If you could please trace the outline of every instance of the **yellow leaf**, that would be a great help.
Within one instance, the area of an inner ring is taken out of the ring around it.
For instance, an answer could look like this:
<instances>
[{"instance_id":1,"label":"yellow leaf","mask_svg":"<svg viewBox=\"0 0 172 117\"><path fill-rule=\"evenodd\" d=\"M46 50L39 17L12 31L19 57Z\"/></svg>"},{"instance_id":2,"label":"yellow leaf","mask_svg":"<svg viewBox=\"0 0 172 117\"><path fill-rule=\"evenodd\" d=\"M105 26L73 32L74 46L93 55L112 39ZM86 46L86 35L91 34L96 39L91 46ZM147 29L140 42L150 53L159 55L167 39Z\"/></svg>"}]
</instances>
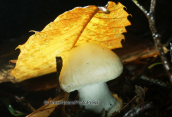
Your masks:
<instances>
[{"instance_id":1,"label":"yellow leaf","mask_svg":"<svg viewBox=\"0 0 172 117\"><path fill-rule=\"evenodd\" d=\"M19 82L31 78L51 73L56 71L56 65L55 56L61 56L64 60L69 50L78 45L87 42L91 42L96 43L111 49L122 47L121 40L125 38L122 33L126 32L125 26L131 25L127 18L128 14L123 8L125 7L120 3L116 4L110 1L107 8L110 12L108 15L99 10L99 8L95 6L90 6L82 8L80 7L74 8L73 10L66 12L59 16L52 22L47 25L41 32L36 32L36 30L34 35L30 36L26 43L17 47L21 50L20 54L16 63L15 69L12 70L11 75L15 77L17 82Z\"/></svg>"}]
</instances>

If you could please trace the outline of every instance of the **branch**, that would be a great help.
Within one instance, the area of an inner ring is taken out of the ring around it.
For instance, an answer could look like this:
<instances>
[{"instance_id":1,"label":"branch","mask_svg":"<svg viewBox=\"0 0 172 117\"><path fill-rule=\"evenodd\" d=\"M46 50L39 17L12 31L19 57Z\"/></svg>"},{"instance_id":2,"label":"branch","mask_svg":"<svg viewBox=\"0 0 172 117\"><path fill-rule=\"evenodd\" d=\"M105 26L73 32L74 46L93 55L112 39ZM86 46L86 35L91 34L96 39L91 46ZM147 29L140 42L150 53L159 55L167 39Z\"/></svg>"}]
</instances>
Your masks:
<instances>
[{"instance_id":1,"label":"branch","mask_svg":"<svg viewBox=\"0 0 172 117\"><path fill-rule=\"evenodd\" d=\"M148 19L149 23L149 26L152 33L152 36L154 40L156 49L158 50L161 60L168 75L171 83L172 83L172 70L168 61L165 55L161 42L161 35L157 33L157 31L155 25L155 18L154 16L155 12L154 14L155 8L156 0L151 0L150 11L148 12L136 1L138 0L132 0L144 13Z\"/></svg>"},{"instance_id":2,"label":"branch","mask_svg":"<svg viewBox=\"0 0 172 117\"><path fill-rule=\"evenodd\" d=\"M127 112L123 117L133 117L146 110L152 107L153 107L152 102L148 102L150 103L145 103L138 106Z\"/></svg>"}]
</instances>

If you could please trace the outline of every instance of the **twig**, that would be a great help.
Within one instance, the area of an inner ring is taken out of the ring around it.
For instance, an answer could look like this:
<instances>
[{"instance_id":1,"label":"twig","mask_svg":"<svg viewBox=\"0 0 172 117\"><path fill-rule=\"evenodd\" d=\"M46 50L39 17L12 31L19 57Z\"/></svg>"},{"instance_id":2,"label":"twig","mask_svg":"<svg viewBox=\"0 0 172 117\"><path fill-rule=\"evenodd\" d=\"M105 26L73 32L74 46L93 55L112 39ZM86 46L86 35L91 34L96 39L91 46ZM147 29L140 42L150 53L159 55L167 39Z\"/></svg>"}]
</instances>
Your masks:
<instances>
[{"instance_id":1,"label":"twig","mask_svg":"<svg viewBox=\"0 0 172 117\"><path fill-rule=\"evenodd\" d=\"M148 18L150 30L151 30L153 39L154 39L156 49L158 50L160 57L167 73L172 84L172 70L170 66L169 62L168 62L163 49L162 45L160 41L161 41L161 35L157 33L157 31L155 25L155 18L154 16L156 0L151 0L150 11L148 12L136 1L138 0L132 0L143 12L146 16Z\"/></svg>"},{"instance_id":2,"label":"twig","mask_svg":"<svg viewBox=\"0 0 172 117\"><path fill-rule=\"evenodd\" d=\"M121 110L112 114L110 117L114 117L124 109L132 102L139 96L137 95L133 97Z\"/></svg>"},{"instance_id":3,"label":"twig","mask_svg":"<svg viewBox=\"0 0 172 117\"><path fill-rule=\"evenodd\" d=\"M7 98L11 101L9 102L13 102L14 99L18 104L19 104L25 109L29 112L33 112L34 110L34 109L30 103L28 102L26 102L28 101L23 98L25 97L20 97L16 95L14 95L6 91L1 89L0 92L0 96L3 97Z\"/></svg>"},{"instance_id":4,"label":"twig","mask_svg":"<svg viewBox=\"0 0 172 117\"><path fill-rule=\"evenodd\" d=\"M0 54L0 58L6 57L14 54L19 53L19 51L15 51L17 50L13 51L9 53L1 55Z\"/></svg>"},{"instance_id":5,"label":"twig","mask_svg":"<svg viewBox=\"0 0 172 117\"><path fill-rule=\"evenodd\" d=\"M60 57L56 57L56 63L57 77L57 83L56 92L56 96L63 92L63 91L60 86L59 83L59 79L60 73L62 66L62 58Z\"/></svg>"},{"instance_id":6,"label":"twig","mask_svg":"<svg viewBox=\"0 0 172 117\"><path fill-rule=\"evenodd\" d=\"M157 79L151 78L152 77L147 77L147 76L143 74L147 66L146 65L143 69L143 70L136 72L131 72L127 69L124 70L127 70L128 73L133 76L131 79L131 80L135 80L137 78L141 79L148 82L152 83L165 88L172 89L172 87L169 82L164 82Z\"/></svg>"},{"instance_id":7,"label":"twig","mask_svg":"<svg viewBox=\"0 0 172 117\"><path fill-rule=\"evenodd\" d=\"M130 103L131 105L131 101L132 103L138 96L139 98L139 93L135 92L138 94L134 96L120 111L118 111L118 113L116 112L111 115L111 117L114 117L115 116L127 107ZM148 89L149 88L144 88L144 94ZM133 109L140 107L141 105L139 106L137 106ZM134 112L132 110L134 109L130 110L129 112L131 111ZM125 116L123 117L129 117L127 116L123 115ZM126 114L127 114L127 113L126 112ZM138 113L137 112L137 114L138 114Z\"/></svg>"},{"instance_id":8,"label":"twig","mask_svg":"<svg viewBox=\"0 0 172 117\"><path fill-rule=\"evenodd\" d=\"M142 10L145 15L147 16L147 12L145 8L140 5L137 0L132 0L136 5L137 6L141 9L139 10Z\"/></svg>"},{"instance_id":9,"label":"twig","mask_svg":"<svg viewBox=\"0 0 172 117\"><path fill-rule=\"evenodd\" d=\"M149 103L145 103L138 106L127 112L123 117L133 117L137 115L141 112L145 111L147 109L151 108L153 106L151 101L150 103L149 101Z\"/></svg>"},{"instance_id":10,"label":"twig","mask_svg":"<svg viewBox=\"0 0 172 117\"><path fill-rule=\"evenodd\" d=\"M24 97L20 97L15 95L16 102L17 102L24 107L30 112L34 112L35 110L33 106L26 100L25 99Z\"/></svg>"},{"instance_id":11,"label":"twig","mask_svg":"<svg viewBox=\"0 0 172 117\"><path fill-rule=\"evenodd\" d=\"M170 43L170 51L171 61L172 63L172 43Z\"/></svg>"},{"instance_id":12,"label":"twig","mask_svg":"<svg viewBox=\"0 0 172 117\"><path fill-rule=\"evenodd\" d=\"M168 83L160 81L157 79L150 78L144 75L143 75L139 77L141 79L149 82L160 86L163 87L171 89L172 88L170 84L171 83Z\"/></svg>"},{"instance_id":13,"label":"twig","mask_svg":"<svg viewBox=\"0 0 172 117\"><path fill-rule=\"evenodd\" d=\"M139 96L138 95L134 96L123 108L119 111L121 111L125 108L132 102L134 101L132 100L134 100Z\"/></svg>"}]
</instances>

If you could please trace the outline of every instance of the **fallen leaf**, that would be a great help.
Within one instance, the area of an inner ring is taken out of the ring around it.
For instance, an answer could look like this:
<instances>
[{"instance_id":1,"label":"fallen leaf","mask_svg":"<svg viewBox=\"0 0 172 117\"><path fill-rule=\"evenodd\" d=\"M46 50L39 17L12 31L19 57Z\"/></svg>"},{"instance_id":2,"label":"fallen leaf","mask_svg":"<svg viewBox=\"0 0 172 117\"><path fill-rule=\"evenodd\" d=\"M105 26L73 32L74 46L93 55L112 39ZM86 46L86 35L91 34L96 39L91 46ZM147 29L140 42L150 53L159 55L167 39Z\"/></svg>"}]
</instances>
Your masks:
<instances>
[{"instance_id":1,"label":"fallen leaf","mask_svg":"<svg viewBox=\"0 0 172 117\"><path fill-rule=\"evenodd\" d=\"M144 101L145 96L145 92L143 88L140 86L135 85L135 93L136 93L138 97L136 99L136 103L139 104L143 103Z\"/></svg>"},{"instance_id":2,"label":"fallen leaf","mask_svg":"<svg viewBox=\"0 0 172 117\"><path fill-rule=\"evenodd\" d=\"M135 51L131 53L126 54L122 56L120 56L120 58L123 64L131 62L135 60L139 60L151 57L155 57L159 55L159 54L156 48L154 46L152 47L146 48Z\"/></svg>"},{"instance_id":3,"label":"fallen leaf","mask_svg":"<svg viewBox=\"0 0 172 117\"><path fill-rule=\"evenodd\" d=\"M48 117L54 110L58 105L59 104L52 104L46 103L48 104L45 104L41 107L32 113L26 116L27 117ZM57 102L55 101L60 102L67 101L70 94L71 93L64 93L66 92L62 93L56 97L52 100L47 100L50 101Z\"/></svg>"},{"instance_id":4,"label":"fallen leaf","mask_svg":"<svg viewBox=\"0 0 172 117\"><path fill-rule=\"evenodd\" d=\"M54 72L56 72L56 62L55 57L60 56L64 60L69 50L76 46L86 42L91 42L96 43L111 49L122 47L121 40L124 39L124 35L122 33L126 32L125 26L131 25L127 18L128 14L123 8L125 7L120 3L116 4L110 1L107 8L111 12L108 14L106 14L97 7L92 5L93 6L82 7L84 8L78 7L72 10L64 13L58 16L54 21L50 23L40 32L33 31L36 33L34 35L30 36L26 43L17 47L21 51L16 64L15 69L12 70L11 75L15 77L16 82L20 82L27 79L43 75Z\"/></svg>"}]
</instances>

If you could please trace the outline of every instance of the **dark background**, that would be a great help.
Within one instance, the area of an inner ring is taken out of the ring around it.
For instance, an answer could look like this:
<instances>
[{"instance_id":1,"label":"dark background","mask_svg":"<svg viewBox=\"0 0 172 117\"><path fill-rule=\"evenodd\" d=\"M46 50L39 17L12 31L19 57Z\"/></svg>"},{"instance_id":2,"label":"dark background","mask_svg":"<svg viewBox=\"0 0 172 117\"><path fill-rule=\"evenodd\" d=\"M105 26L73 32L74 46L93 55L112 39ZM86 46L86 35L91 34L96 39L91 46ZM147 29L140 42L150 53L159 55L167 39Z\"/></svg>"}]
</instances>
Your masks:
<instances>
[{"instance_id":1,"label":"dark background","mask_svg":"<svg viewBox=\"0 0 172 117\"><path fill-rule=\"evenodd\" d=\"M85 1L77 0L16 0L0 0L0 37L1 43L3 40L10 39L11 41L15 41L15 38L25 35L30 35L34 33L29 33L30 29L31 30L41 31L47 24L51 22L59 15L67 11L79 6L84 7L82 6L93 5L102 6L106 5L108 1L106 0L83 0ZM127 12L133 16L129 18L130 22L131 20L132 26L128 27L127 30L130 34L131 33L138 35L147 36L151 36L149 29L147 20L143 13L139 10L131 0L114 0L115 3L120 2L126 6L127 8ZM158 31L163 34L164 39L169 38L169 37L172 30L172 10L171 6L172 2L171 0L157 0L156 15L156 22ZM150 0L139 0L140 4L144 6L148 11L149 8Z\"/></svg>"},{"instance_id":2,"label":"dark background","mask_svg":"<svg viewBox=\"0 0 172 117\"><path fill-rule=\"evenodd\" d=\"M17 0L19 1L13 0L1 0L0 3L0 31L1 39L7 39L26 34L28 34L29 30L36 30L41 31L47 24L51 22L59 15L67 11L79 6L84 7L82 6L93 5L102 6L106 5L108 1L106 0L87 0L83 1L75 0Z\"/></svg>"}]
</instances>

